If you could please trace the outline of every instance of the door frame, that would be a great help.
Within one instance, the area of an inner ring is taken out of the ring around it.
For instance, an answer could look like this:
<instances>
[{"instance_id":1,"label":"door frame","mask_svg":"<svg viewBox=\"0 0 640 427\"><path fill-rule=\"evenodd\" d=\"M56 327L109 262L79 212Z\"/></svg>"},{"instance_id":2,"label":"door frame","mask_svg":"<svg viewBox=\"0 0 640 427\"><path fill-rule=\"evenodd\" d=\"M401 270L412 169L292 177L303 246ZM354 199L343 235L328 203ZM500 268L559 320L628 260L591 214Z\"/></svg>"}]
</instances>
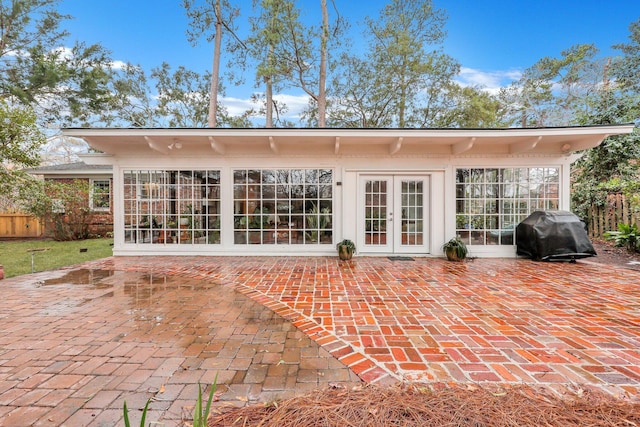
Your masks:
<instances>
[{"instance_id":1,"label":"door frame","mask_svg":"<svg viewBox=\"0 0 640 427\"><path fill-rule=\"evenodd\" d=\"M372 172L362 172L357 174L357 208L356 221L358 246L362 248L359 252L365 254L407 254L426 255L432 251L431 232L431 197L432 173L421 173L397 171ZM423 181L423 240L422 245L402 245L401 232L401 215L395 215L396 207L400 212L401 204L401 183L403 179L419 179ZM365 245L366 236L365 225L365 192L366 181L372 179L387 180L387 207L392 209L387 211L386 245Z\"/></svg>"}]
</instances>

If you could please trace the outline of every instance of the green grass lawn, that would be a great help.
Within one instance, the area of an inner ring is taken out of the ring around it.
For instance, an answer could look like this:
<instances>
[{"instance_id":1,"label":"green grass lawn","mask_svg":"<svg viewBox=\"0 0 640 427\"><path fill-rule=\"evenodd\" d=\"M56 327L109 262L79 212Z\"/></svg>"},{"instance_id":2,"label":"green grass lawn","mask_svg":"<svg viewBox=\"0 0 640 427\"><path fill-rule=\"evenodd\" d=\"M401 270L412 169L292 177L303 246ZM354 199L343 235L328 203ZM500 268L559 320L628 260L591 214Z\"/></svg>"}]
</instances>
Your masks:
<instances>
[{"instance_id":1,"label":"green grass lawn","mask_svg":"<svg viewBox=\"0 0 640 427\"><path fill-rule=\"evenodd\" d=\"M92 260L108 257L112 255L113 238L103 238L77 241L61 242L50 240L10 241L0 241L0 264L4 266L5 277L12 277L32 272L32 257L30 249L48 248L48 250L34 252L34 272L44 271ZM80 248L86 248L87 252L80 252Z\"/></svg>"}]
</instances>

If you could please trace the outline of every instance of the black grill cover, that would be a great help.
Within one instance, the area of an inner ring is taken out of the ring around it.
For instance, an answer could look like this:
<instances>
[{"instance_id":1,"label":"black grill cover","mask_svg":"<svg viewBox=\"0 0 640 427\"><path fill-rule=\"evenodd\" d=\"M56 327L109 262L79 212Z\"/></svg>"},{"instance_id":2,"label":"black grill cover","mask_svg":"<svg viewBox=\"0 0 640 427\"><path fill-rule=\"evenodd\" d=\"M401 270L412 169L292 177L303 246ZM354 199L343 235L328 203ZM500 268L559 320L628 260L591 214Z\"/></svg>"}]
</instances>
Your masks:
<instances>
[{"instance_id":1,"label":"black grill cover","mask_svg":"<svg viewBox=\"0 0 640 427\"><path fill-rule=\"evenodd\" d=\"M585 224L582 220L571 212L563 211L536 211L516 226L516 236L517 254L539 260L570 260L594 256L596 253L588 237Z\"/></svg>"}]
</instances>

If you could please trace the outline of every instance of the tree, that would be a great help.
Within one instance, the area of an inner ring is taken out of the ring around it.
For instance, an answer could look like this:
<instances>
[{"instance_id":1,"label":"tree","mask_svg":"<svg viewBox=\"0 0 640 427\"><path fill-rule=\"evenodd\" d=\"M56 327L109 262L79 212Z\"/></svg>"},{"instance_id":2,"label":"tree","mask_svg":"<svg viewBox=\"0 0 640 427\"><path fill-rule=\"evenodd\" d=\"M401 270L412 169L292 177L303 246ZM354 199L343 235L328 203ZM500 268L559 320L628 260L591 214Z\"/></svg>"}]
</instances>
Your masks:
<instances>
[{"instance_id":1,"label":"tree","mask_svg":"<svg viewBox=\"0 0 640 427\"><path fill-rule=\"evenodd\" d=\"M328 122L330 127L363 128L379 128L393 126L393 96L394 90L393 81L388 81L388 76L375 70L368 61L343 53L337 77L334 82L333 91L336 95L332 101L328 114Z\"/></svg>"},{"instance_id":2,"label":"tree","mask_svg":"<svg viewBox=\"0 0 640 427\"><path fill-rule=\"evenodd\" d=\"M112 95L110 101L103 110L100 116L100 121L108 126L139 127L160 127L162 123L157 111L157 103L153 98L152 94L154 90L151 86L151 82L144 71L140 66L127 63L116 72L110 84Z\"/></svg>"},{"instance_id":3,"label":"tree","mask_svg":"<svg viewBox=\"0 0 640 427\"><path fill-rule=\"evenodd\" d=\"M254 0L254 8L258 8L261 12L255 17L251 18L251 34L245 43L249 54L257 62L256 73L257 86L264 84L264 100L265 128L273 127L274 121L273 117L274 111L282 110L283 106L276 103L273 96L274 89L280 88L285 79L290 78L290 68L283 58L285 54L282 50L284 32L282 30L285 10L293 7L292 2L287 0ZM256 96L256 100L261 99Z\"/></svg>"},{"instance_id":4,"label":"tree","mask_svg":"<svg viewBox=\"0 0 640 427\"><path fill-rule=\"evenodd\" d=\"M309 111L313 113L313 117L310 121L311 126L325 127L327 118L326 109L327 102L326 85L328 73L332 67L329 57L329 52L333 52L338 56L337 52L341 42L340 38L345 26L339 16L330 24L326 0L320 0L320 9L322 20L320 26L304 26L300 19L300 12L292 2L286 2L282 16L282 58L285 62L291 86L300 88L311 100Z\"/></svg>"},{"instance_id":5,"label":"tree","mask_svg":"<svg viewBox=\"0 0 640 427\"><path fill-rule=\"evenodd\" d=\"M214 48L209 97L208 122L208 127L217 127L217 116L220 66L222 50L222 40L224 31L230 33L233 37L232 41L242 43L235 33L234 20L240 10L231 6L228 0L183 0L182 4L190 20L190 24L187 33L188 39L195 46L204 34L208 42L214 41Z\"/></svg>"},{"instance_id":6,"label":"tree","mask_svg":"<svg viewBox=\"0 0 640 427\"><path fill-rule=\"evenodd\" d=\"M23 169L37 166L40 161L40 150L46 142L45 137L36 123L36 116L33 110L27 106L9 106L6 101L0 100L0 195L14 194L15 188L31 178Z\"/></svg>"},{"instance_id":7,"label":"tree","mask_svg":"<svg viewBox=\"0 0 640 427\"><path fill-rule=\"evenodd\" d=\"M405 127L451 127L456 125L455 121L449 120L453 117L452 113L460 109L466 101L465 96L471 92L461 91L459 86L453 79L459 72L460 66L454 59L445 54L434 54L429 60L423 87L421 91L417 93L406 116Z\"/></svg>"},{"instance_id":8,"label":"tree","mask_svg":"<svg viewBox=\"0 0 640 427\"><path fill-rule=\"evenodd\" d=\"M604 78L606 68L604 61L596 59L597 49L592 43L573 46L561 52L559 58L545 57L526 70L518 81L501 90L500 97L510 119L510 124L517 124L523 127L565 126L577 124L579 116L585 114L584 108L588 106L588 98L596 94Z\"/></svg>"},{"instance_id":9,"label":"tree","mask_svg":"<svg viewBox=\"0 0 640 427\"><path fill-rule=\"evenodd\" d=\"M500 101L494 96L479 87L463 87L455 83L451 83L446 89L446 94L442 96L443 100L438 111L433 111L434 117L432 123L432 127L443 128L493 128L505 126L502 120L502 107Z\"/></svg>"},{"instance_id":10,"label":"tree","mask_svg":"<svg viewBox=\"0 0 640 427\"><path fill-rule=\"evenodd\" d=\"M82 138L66 137L58 134L47 138L46 144L42 150L42 163L51 164L59 164L76 162L79 160L78 155L80 153L87 152L87 144Z\"/></svg>"},{"instance_id":11,"label":"tree","mask_svg":"<svg viewBox=\"0 0 640 427\"><path fill-rule=\"evenodd\" d=\"M639 170L637 160L640 156L640 134L637 130L632 134L609 137L598 146L591 149L577 162L573 171L571 202L573 211L578 215L584 218L589 217L589 208L593 206L604 206L607 201L607 194L616 192L625 194L636 212L640 210L640 201L637 196L640 189L638 182Z\"/></svg>"},{"instance_id":12,"label":"tree","mask_svg":"<svg viewBox=\"0 0 640 427\"><path fill-rule=\"evenodd\" d=\"M320 58L317 101L318 111L318 126L322 128L326 126L326 89L328 50L329 26L329 21L326 0L320 0L321 7L322 23L320 38Z\"/></svg>"},{"instance_id":13,"label":"tree","mask_svg":"<svg viewBox=\"0 0 640 427\"><path fill-rule=\"evenodd\" d=\"M160 67L152 70L152 77L157 81L156 85L158 100L156 115L164 118L168 123L169 127L208 127L208 115L210 111L209 94L208 88L211 80L209 73L200 74L180 66L172 73L169 65L165 61Z\"/></svg>"},{"instance_id":14,"label":"tree","mask_svg":"<svg viewBox=\"0 0 640 427\"><path fill-rule=\"evenodd\" d=\"M572 207L580 215L586 217L589 213L588 208L592 206L603 206L606 202L606 197L609 192L623 192L628 197L636 211L640 211L640 207L638 178L640 174L640 132L636 129L633 133L605 138L602 144L587 151L576 164L573 176ZM602 82L597 92L587 99L588 107L579 117L580 124L616 124L636 121L640 113L640 82L638 75L640 60L640 21L631 24L631 44L620 44L613 47L622 50L622 56L607 62ZM610 63L611 82L607 76Z\"/></svg>"},{"instance_id":15,"label":"tree","mask_svg":"<svg viewBox=\"0 0 640 427\"><path fill-rule=\"evenodd\" d=\"M377 19L367 18L368 51L362 56L343 54L333 86L329 116L331 126L362 127L425 127L448 126L446 109L455 105L455 96L459 99L461 93L453 81L454 76L459 72L459 63L437 49L444 39L443 27L446 17L443 11L434 8L430 0L415 2L403 0L392 0L384 8Z\"/></svg>"},{"instance_id":16,"label":"tree","mask_svg":"<svg viewBox=\"0 0 640 427\"><path fill-rule=\"evenodd\" d=\"M390 94L394 93L395 124L402 129L410 124L408 118L412 113L411 109L420 93L428 87L434 76L440 71L451 67L441 67L441 61L455 62L447 56L436 51L430 50L430 46L440 46L445 36L444 26L446 16L443 10L435 9L431 0L412 1L408 0L391 0L383 9L377 19L367 18L366 23L371 36L369 57L376 72L385 75Z\"/></svg>"},{"instance_id":17,"label":"tree","mask_svg":"<svg viewBox=\"0 0 640 427\"><path fill-rule=\"evenodd\" d=\"M155 114L156 119L165 126L174 127L207 127L209 123L210 103L208 86L210 81L210 73L206 72L201 74L181 66L179 66L173 73L168 63L163 63L160 67L152 70L152 77L155 81L155 88L158 99ZM231 117L224 106L218 105L216 109L216 123L218 127L250 127L249 117L253 114L252 110L246 111L238 117ZM218 85L218 93L224 94L224 86Z\"/></svg>"},{"instance_id":18,"label":"tree","mask_svg":"<svg viewBox=\"0 0 640 427\"><path fill-rule=\"evenodd\" d=\"M111 94L106 85L110 78L112 61L109 57L107 51L99 45L87 45L79 42L70 48L62 47L68 33L59 27L69 16L58 13L56 8L60 0L3 0L0 4L0 98L12 104L30 105L37 110L39 118L46 124L75 124L86 125L101 111L104 104L109 101Z\"/></svg>"},{"instance_id":19,"label":"tree","mask_svg":"<svg viewBox=\"0 0 640 427\"><path fill-rule=\"evenodd\" d=\"M640 19L629 25L630 34L629 36L630 42L625 44L623 43L612 46L623 52L623 58L613 66L612 74L621 88L632 90L638 95L640 92Z\"/></svg>"}]
</instances>

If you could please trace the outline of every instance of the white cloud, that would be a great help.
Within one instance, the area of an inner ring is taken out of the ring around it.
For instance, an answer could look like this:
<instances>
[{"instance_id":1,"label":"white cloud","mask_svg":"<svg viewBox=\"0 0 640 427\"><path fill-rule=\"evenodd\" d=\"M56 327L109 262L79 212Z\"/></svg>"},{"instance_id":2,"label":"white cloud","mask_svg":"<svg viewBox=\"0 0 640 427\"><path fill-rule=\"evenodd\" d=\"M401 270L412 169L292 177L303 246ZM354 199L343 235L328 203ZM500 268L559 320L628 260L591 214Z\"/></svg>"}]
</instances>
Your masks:
<instances>
[{"instance_id":1,"label":"white cloud","mask_svg":"<svg viewBox=\"0 0 640 427\"><path fill-rule=\"evenodd\" d=\"M18 58L26 58L30 57L30 53L28 51L24 50L9 50L4 53L4 56L9 56Z\"/></svg>"},{"instance_id":2,"label":"white cloud","mask_svg":"<svg viewBox=\"0 0 640 427\"><path fill-rule=\"evenodd\" d=\"M57 53L61 59L72 59L73 57L73 52L72 48L62 46L52 50L53 53Z\"/></svg>"},{"instance_id":3,"label":"white cloud","mask_svg":"<svg viewBox=\"0 0 640 427\"><path fill-rule=\"evenodd\" d=\"M110 64L112 68L118 70L122 70L126 68L127 67L127 63L123 61L117 60L113 61Z\"/></svg>"},{"instance_id":4,"label":"white cloud","mask_svg":"<svg viewBox=\"0 0 640 427\"><path fill-rule=\"evenodd\" d=\"M495 95L503 87L507 86L512 82L519 79L523 73L518 70L496 71L487 72L462 66L460 72L456 79L461 86L479 86L484 90Z\"/></svg>"},{"instance_id":5,"label":"white cloud","mask_svg":"<svg viewBox=\"0 0 640 427\"><path fill-rule=\"evenodd\" d=\"M280 94L273 96L277 101L286 105L288 109L284 116L287 118L292 118L299 119L303 111L308 107L309 103L309 96L305 94L306 95L298 95Z\"/></svg>"},{"instance_id":6,"label":"white cloud","mask_svg":"<svg viewBox=\"0 0 640 427\"><path fill-rule=\"evenodd\" d=\"M308 105L309 101L309 97L305 95L278 94L273 96L275 100L286 105L288 110L283 116L284 118L296 120L300 118L302 112ZM261 106L250 98L223 97L220 102L228 109L229 114L235 116L243 114L246 110L253 109L258 110Z\"/></svg>"},{"instance_id":7,"label":"white cloud","mask_svg":"<svg viewBox=\"0 0 640 427\"><path fill-rule=\"evenodd\" d=\"M219 102L227 108L228 112L231 116L239 116L245 113L244 112L253 108L257 108L257 105L253 102L251 98L244 99L240 98L230 97L223 97Z\"/></svg>"},{"instance_id":8,"label":"white cloud","mask_svg":"<svg viewBox=\"0 0 640 427\"><path fill-rule=\"evenodd\" d=\"M73 59L74 56L73 49L69 47L61 46L52 50L52 53L58 54L60 59L68 60ZM108 63L112 68L116 70L122 70L127 67L127 63L123 61L119 60L115 60Z\"/></svg>"}]
</instances>

